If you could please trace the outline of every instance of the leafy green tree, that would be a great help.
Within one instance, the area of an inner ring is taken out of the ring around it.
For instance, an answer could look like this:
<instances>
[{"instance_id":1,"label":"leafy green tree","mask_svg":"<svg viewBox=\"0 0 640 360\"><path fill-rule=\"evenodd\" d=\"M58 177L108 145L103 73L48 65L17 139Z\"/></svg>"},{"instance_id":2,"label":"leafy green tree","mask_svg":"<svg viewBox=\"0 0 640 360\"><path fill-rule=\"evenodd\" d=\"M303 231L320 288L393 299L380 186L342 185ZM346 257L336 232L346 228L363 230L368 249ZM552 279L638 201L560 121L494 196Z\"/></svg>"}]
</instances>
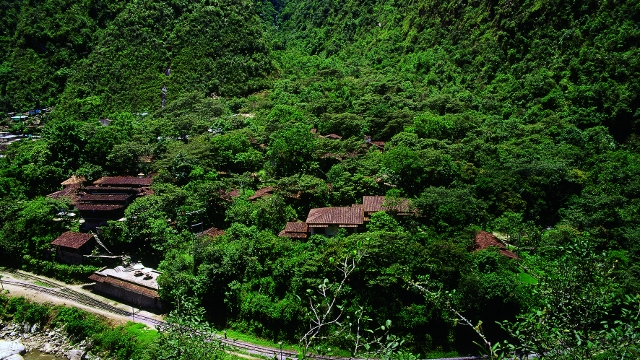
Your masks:
<instances>
[{"instance_id":1,"label":"leafy green tree","mask_svg":"<svg viewBox=\"0 0 640 360\"><path fill-rule=\"evenodd\" d=\"M271 160L269 165L273 173L279 176L288 176L303 171L308 171L312 166L313 152L315 148L316 139L314 134L310 131L311 127L300 123L298 123L290 127L276 132L271 135L267 155L267 159Z\"/></svg>"}]
</instances>

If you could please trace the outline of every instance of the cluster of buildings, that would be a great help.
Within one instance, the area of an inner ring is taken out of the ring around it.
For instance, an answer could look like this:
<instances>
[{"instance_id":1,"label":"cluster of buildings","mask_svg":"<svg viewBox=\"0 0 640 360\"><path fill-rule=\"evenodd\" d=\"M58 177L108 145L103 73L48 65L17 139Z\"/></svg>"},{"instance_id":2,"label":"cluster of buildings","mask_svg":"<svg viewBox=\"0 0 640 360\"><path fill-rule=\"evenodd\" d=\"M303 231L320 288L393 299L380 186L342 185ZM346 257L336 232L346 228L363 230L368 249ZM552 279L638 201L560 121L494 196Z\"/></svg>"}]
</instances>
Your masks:
<instances>
[{"instance_id":1,"label":"cluster of buildings","mask_svg":"<svg viewBox=\"0 0 640 360\"><path fill-rule=\"evenodd\" d=\"M363 204L354 204L349 207L333 207L315 208L310 210L305 222L288 222L285 226L284 230L279 233L279 236L286 237L304 239L311 235L320 234L327 236L335 236L341 228L350 233L360 232L365 230L365 224L369 221L372 214L381 211L393 212L399 215L415 215L416 213L409 199L402 198L394 199L389 199L382 196L363 196Z\"/></svg>"},{"instance_id":2,"label":"cluster of buildings","mask_svg":"<svg viewBox=\"0 0 640 360\"><path fill-rule=\"evenodd\" d=\"M76 207L83 221L81 230L86 232L96 230L101 226L106 224L108 220L117 220L123 218L125 209L135 198L147 195L152 193L151 186L153 181L151 177L140 176L136 177L130 176L102 177L89 186L84 185L86 181L83 177L73 176L62 183L63 189L47 196L58 199L67 198Z\"/></svg>"},{"instance_id":3,"label":"cluster of buildings","mask_svg":"<svg viewBox=\"0 0 640 360\"><path fill-rule=\"evenodd\" d=\"M71 264L82 264L84 258L91 255L97 246L104 246L96 236L88 231L96 231L109 220L118 220L123 218L125 209L135 198L151 194L152 178L143 176L133 177L129 176L103 177L95 181L91 185L85 186L86 180L82 177L73 176L62 183L63 190L47 195L52 198L66 198L75 206L79 213L82 223L81 232L74 232L68 231L62 234L50 244L56 249L56 259L61 262ZM126 267L120 266L110 269L104 268L96 272L88 278L95 283L93 287L94 291L142 308L161 311L162 307L158 293L158 288L157 278L160 273L153 269L144 267L140 264L133 264Z\"/></svg>"}]
</instances>

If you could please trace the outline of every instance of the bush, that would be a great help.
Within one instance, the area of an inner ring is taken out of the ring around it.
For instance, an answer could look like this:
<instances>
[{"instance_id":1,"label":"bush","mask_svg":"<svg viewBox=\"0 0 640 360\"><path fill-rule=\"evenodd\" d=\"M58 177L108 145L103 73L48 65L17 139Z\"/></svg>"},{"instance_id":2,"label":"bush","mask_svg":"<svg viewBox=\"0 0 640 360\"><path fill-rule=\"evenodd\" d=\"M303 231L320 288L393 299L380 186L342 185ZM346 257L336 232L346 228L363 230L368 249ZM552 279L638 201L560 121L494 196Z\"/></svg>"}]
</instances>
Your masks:
<instances>
[{"instance_id":1,"label":"bush","mask_svg":"<svg viewBox=\"0 0 640 360\"><path fill-rule=\"evenodd\" d=\"M52 326L64 326L66 332L73 341L80 341L88 337L91 337L107 329L107 325L99 318L95 315L85 312L76 308L57 307L57 312L52 321Z\"/></svg>"}]
</instances>

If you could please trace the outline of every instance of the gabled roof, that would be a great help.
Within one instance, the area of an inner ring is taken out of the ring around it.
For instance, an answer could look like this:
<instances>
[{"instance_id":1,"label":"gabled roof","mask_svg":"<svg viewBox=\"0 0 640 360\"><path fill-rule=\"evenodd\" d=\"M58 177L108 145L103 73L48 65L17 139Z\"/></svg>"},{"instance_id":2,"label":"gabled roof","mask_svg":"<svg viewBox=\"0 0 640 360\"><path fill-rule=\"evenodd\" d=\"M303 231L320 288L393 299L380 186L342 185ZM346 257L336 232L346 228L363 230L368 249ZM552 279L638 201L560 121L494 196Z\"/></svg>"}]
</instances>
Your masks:
<instances>
[{"instance_id":1,"label":"gabled roof","mask_svg":"<svg viewBox=\"0 0 640 360\"><path fill-rule=\"evenodd\" d=\"M498 247L501 254L510 258L519 259L519 257L514 253L506 248L506 246L494 235L485 231L479 231L476 235L474 239L474 251L482 250L491 247Z\"/></svg>"},{"instance_id":2,"label":"gabled roof","mask_svg":"<svg viewBox=\"0 0 640 360\"><path fill-rule=\"evenodd\" d=\"M301 222L287 222L284 230L277 235L283 237L295 238L299 238L306 239L308 236L308 224Z\"/></svg>"},{"instance_id":3,"label":"gabled roof","mask_svg":"<svg viewBox=\"0 0 640 360\"><path fill-rule=\"evenodd\" d=\"M204 235L212 237L216 237L219 236L224 235L225 232L223 230L213 227L212 227L198 234L200 236L204 236Z\"/></svg>"},{"instance_id":4,"label":"gabled roof","mask_svg":"<svg viewBox=\"0 0 640 360\"><path fill-rule=\"evenodd\" d=\"M77 249L81 247L93 238L93 234L70 232L70 231L62 234L51 243L51 245L59 246L68 248Z\"/></svg>"},{"instance_id":5,"label":"gabled roof","mask_svg":"<svg viewBox=\"0 0 640 360\"><path fill-rule=\"evenodd\" d=\"M80 197L80 201L118 201L122 202L127 200L132 196L129 194L84 194L84 195Z\"/></svg>"},{"instance_id":6,"label":"gabled roof","mask_svg":"<svg viewBox=\"0 0 640 360\"><path fill-rule=\"evenodd\" d=\"M410 200L405 198L399 198L389 201L388 200L386 205L385 203L386 196L363 196L363 201L364 211L368 213L382 211L392 211L402 213L409 213L413 211Z\"/></svg>"},{"instance_id":7,"label":"gabled roof","mask_svg":"<svg viewBox=\"0 0 640 360\"><path fill-rule=\"evenodd\" d=\"M254 200L272 194L274 189L273 186L270 186L263 188L256 191L253 196L248 197L248 200Z\"/></svg>"},{"instance_id":8,"label":"gabled roof","mask_svg":"<svg viewBox=\"0 0 640 360\"><path fill-rule=\"evenodd\" d=\"M289 232L299 232L304 233L308 232L308 226L306 223L297 221L299 222L287 222L284 231Z\"/></svg>"},{"instance_id":9,"label":"gabled roof","mask_svg":"<svg viewBox=\"0 0 640 360\"><path fill-rule=\"evenodd\" d=\"M150 177L146 177L122 176L116 176L114 177L103 177L95 181L93 185L104 186L150 186L154 180Z\"/></svg>"},{"instance_id":10,"label":"gabled roof","mask_svg":"<svg viewBox=\"0 0 640 360\"><path fill-rule=\"evenodd\" d=\"M364 218L362 209L357 207L328 207L324 208L319 208L311 209L308 215L306 222L310 227L317 227L323 225L350 225L355 226L363 224Z\"/></svg>"},{"instance_id":11,"label":"gabled roof","mask_svg":"<svg viewBox=\"0 0 640 360\"><path fill-rule=\"evenodd\" d=\"M80 184L73 184L64 187L64 189L47 195L48 198L58 199L65 198L69 199L71 203L76 203L79 198L78 192L80 188Z\"/></svg>"},{"instance_id":12,"label":"gabled roof","mask_svg":"<svg viewBox=\"0 0 640 360\"><path fill-rule=\"evenodd\" d=\"M79 211L108 211L124 209L127 205L119 204L77 204L76 207Z\"/></svg>"}]
</instances>

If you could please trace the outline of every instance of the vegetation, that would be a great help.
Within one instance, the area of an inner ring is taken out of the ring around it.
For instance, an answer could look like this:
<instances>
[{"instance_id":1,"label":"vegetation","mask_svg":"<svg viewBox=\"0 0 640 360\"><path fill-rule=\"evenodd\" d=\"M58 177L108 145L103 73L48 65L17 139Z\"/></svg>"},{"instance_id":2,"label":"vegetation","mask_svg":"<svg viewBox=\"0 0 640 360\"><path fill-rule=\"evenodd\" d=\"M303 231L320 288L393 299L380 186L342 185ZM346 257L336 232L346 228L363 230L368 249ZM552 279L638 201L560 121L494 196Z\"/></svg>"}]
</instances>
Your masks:
<instances>
[{"instance_id":1,"label":"vegetation","mask_svg":"<svg viewBox=\"0 0 640 360\"><path fill-rule=\"evenodd\" d=\"M80 1L41 0L29 2L1 2L0 63L0 109L6 112L53 106L42 127L22 130L41 133L41 139L10 144L0 161L0 256L12 266L77 279L94 269L54 264L48 244L63 231L77 227L77 221L56 215L74 209L71 203L46 198L70 174L83 175L91 182L105 175L155 174L152 195L138 198L126 209L126 220L102 226L102 239L114 252L126 251L163 271L161 295L166 304L188 303L212 325L287 343L304 342L316 306L334 303L324 325L309 344L309 351L364 353L386 357L448 352L505 356L516 350L557 358L638 356L638 295L640 291L639 199L640 7L637 2L479 1L244 1ZM388 203L411 199L413 215L374 213L363 232L294 239L276 236L288 221L305 220L311 208L357 204L367 195L386 195ZM472 252L474 235L480 230L492 231L502 237L519 259L506 258L496 248ZM226 230L224 235L213 238L194 234L208 226ZM343 285L340 263L359 258ZM272 185L272 196L249 200L251 194ZM161 106L161 88L167 88L165 107ZM111 119L109 127L99 124L101 117ZM167 351L155 358L178 356ZM341 135L336 141L319 135ZM239 197L227 195L237 188ZM34 22L35 14L47 20Z\"/></svg>"}]
</instances>

